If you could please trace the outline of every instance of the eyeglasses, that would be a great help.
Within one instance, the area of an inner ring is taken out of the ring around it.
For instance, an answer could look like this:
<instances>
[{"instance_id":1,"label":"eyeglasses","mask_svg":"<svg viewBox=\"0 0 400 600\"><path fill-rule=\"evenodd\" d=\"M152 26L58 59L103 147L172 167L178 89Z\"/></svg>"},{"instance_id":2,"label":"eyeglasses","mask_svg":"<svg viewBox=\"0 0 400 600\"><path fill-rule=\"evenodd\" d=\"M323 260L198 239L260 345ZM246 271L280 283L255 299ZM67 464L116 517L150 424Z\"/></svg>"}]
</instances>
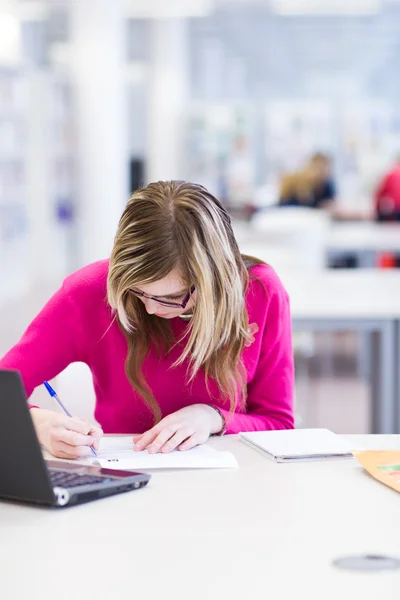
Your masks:
<instances>
[{"instance_id":1,"label":"eyeglasses","mask_svg":"<svg viewBox=\"0 0 400 600\"><path fill-rule=\"evenodd\" d=\"M185 309L189 301L191 296L195 290L194 284L190 289L190 290L183 299L180 303L165 301L167 300L162 300L153 296L148 295L141 291L133 289L129 292L136 296L153 300L164 306L176 308L180 308Z\"/></svg>"}]
</instances>

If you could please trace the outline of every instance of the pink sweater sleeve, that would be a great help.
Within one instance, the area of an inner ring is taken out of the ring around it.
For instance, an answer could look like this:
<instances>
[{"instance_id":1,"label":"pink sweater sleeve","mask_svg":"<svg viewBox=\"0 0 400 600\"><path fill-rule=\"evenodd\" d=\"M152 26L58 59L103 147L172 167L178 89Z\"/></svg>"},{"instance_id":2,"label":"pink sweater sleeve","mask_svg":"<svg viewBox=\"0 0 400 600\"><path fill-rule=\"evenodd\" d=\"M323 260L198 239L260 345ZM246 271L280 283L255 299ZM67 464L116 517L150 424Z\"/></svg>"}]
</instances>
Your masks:
<instances>
[{"instance_id":1,"label":"pink sweater sleeve","mask_svg":"<svg viewBox=\"0 0 400 600\"><path fill-rule=\"evenodd\" d=\"M42 310L29 326L18 343L0 360L0 369L19 370L28 397L32 394L33 390L45 380L49 380L57 375L72 362L85 360L79 347L80 331L80 320L76 313L76 307L69 295L65 283L48 302Z\"/></svg>"},{"instance_id":2,"label":"pink sweater sleeve","mask_svg":"<svg viewBox=\"0 0 400 600\"><path fill-rule=\"evenodd\" d=\"M294 363L292 345L291 320L288 295L277 277L274 288L268 296L263 324L259 324L262 335L261 349L254 377L248 385L247 392L247 412L230 414L227 410L221 411L227 420L227 433L237 433L241 431L248 431L282 429L290 429L294 427L293 403L294 389ZM257 293L257 302L265 304L265 292L262 299Z\"/></svg>"}]
</instances>

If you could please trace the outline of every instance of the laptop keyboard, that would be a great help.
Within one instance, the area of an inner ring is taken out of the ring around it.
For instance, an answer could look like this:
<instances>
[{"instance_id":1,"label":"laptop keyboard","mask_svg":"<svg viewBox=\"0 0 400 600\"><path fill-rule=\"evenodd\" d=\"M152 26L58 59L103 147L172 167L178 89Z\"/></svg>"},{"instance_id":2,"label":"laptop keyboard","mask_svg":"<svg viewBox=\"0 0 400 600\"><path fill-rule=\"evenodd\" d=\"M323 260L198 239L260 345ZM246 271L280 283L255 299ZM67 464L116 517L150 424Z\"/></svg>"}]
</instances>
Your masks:
<instances>
[{"instance_id":1,"label":"laptop keyboard","mask_svg":"<svg viewBox=\"0 0 400 600\"><path fill-rule=\"evenodd\" d=\"M108 482L113 480L112 478L102 477L101 476L71 473L63 471L54 470L49 470L49 474L52 486L55 487L68 488L86 485L102 483Z\"/></svg>"}]
</instances>

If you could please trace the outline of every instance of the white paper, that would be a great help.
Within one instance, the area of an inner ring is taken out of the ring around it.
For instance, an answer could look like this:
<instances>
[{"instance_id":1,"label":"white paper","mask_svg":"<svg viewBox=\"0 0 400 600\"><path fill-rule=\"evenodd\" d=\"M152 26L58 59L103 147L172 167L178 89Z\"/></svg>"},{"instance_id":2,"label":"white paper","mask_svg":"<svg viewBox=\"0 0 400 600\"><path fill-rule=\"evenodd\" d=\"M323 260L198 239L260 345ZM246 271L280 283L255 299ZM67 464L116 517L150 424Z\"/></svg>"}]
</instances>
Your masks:
<instances>
[{"instance_id":1,"label":"white paper","mask_svg":"<svg viewBox=\"0 0 400 600\"><path fill-rule=\"evenodd\" d=\"M128 470L173 469L195 469L218 468L237 468L238 464L232 453L224 451L217 451L206 445L201 445L187 451L175 451L168 453L149 454L146 450L137 452L133 450L133 443L131 435L118 437L102 438L100 444L100 449L97 454L97 458L93 457L87 457L92 464L100 463L102 468Z\"/></svg>"},{"instance_id":2,"label":"white paper","mask_svg":"<svg viewBox=\"0 0 400 600\"><path fill-rule=\"evenodd\" d=\"M240 433L241 440L258 450L262 451L278 462L285 462L305 460L313 460L333 458L343 458L352 457L352 451L358 449L352 447L348 441L329 430L325 429L298 429L296 430L290 430Z\"/></svg>"}]
</instances>

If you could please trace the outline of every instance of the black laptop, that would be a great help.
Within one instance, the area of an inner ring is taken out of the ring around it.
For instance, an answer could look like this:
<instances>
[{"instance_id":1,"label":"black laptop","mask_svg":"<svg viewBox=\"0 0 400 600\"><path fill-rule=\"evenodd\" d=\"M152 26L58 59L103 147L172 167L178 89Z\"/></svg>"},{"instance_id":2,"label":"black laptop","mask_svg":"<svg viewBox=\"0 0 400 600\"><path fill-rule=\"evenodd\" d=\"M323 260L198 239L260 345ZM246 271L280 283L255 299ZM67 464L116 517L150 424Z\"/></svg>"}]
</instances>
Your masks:
<instances>
[{"instance_id":1,"label":"black laptop","mask_svg":"<svg viewBox=\"0 0 400 600\"><path fill-rule=\"evenodd\" d=\"M48 461L44 460L29 411L25 392L19 373L15 371L0 370L0 498L57 507L69 506L140 488L146 485L150 478L149 474L106 469L95 466L87 466L70 462Z\"/></svg>"}]
</instances>

